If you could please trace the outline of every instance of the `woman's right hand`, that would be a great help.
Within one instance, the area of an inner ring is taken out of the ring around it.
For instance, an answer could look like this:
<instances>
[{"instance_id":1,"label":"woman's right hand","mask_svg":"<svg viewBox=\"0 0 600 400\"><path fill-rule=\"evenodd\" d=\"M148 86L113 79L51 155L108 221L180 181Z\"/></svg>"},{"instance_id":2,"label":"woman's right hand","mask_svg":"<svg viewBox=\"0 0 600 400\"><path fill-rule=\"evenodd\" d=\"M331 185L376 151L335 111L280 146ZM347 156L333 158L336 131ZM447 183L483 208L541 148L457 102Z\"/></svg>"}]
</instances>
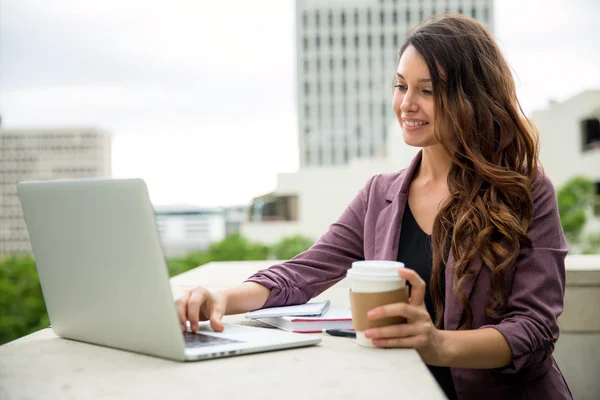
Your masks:
<instances>
[{"instance_id":1,"label":"woman's right hand","mask_svg":"<svg viewBox=\"0 0 600 400\"><path fill-rule=\"evenodd\" d=\"M203 321L210 320L210 324L213 330L218 332L222 332L224 328L221 320L227 308L227 296L223 293L213 293L202 287L197 287L187 291L175 301L180 325L183 332L187 330L186 320L190 322L191 332L197 332L199 325L199 321Z\"/></svg>"}]
</instances>

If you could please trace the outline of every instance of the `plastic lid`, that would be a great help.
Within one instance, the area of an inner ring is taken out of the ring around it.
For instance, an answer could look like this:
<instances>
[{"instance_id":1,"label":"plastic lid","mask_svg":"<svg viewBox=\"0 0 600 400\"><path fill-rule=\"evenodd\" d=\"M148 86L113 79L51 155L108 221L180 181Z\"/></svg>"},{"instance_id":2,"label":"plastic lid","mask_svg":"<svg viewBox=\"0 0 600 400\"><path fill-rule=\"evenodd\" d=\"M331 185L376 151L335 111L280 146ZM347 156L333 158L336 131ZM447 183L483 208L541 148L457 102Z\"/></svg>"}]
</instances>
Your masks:
<instances>
[{"instance_id":1,"label":"plastic lid","mask_svg":"<svg viewBox=\"0 0 600 400\"><path fill-rule=\"evenodd\" d=\"M373 271L368 272L360 271L352 268L347 271L347 277L357 279L363 280L384 281L404 281L395 271L397 270L389 270L385 272Z\"/></svg>"},{"instance_id":2,"label":"plastic lid","mask_svg":"<svg viewBox=\"0 0 600 400\"><path fill-rule=\"evenodd\" d=\"M364 260L360 261L354 261L352 264L352 268L379 268L394 269L403 268L404 264L398 261L384 260Z\"/></svg>"}]
</instances>

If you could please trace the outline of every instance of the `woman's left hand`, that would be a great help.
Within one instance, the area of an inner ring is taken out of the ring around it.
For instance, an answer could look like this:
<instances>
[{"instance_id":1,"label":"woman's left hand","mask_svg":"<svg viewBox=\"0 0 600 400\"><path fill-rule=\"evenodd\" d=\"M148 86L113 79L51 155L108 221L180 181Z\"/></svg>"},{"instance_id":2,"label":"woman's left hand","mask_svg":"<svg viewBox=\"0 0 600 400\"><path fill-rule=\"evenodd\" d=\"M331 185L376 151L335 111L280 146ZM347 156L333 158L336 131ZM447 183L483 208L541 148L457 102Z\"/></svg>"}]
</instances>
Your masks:
<instances>
[{"instance_id":1,"label":"woman's left hand","mask_svg":"<svg viewBox=\"0 0 600 400\"><path fill-rule=\"evenodd\" d=\"M442 344L441 331L436 328L424 304L426 284L415 271L407 268L400 268L397 273L412 285L411 296L408 303L395 303L374 308L368 312L368 319L375 320L386 317L399 316L406 318L407 322L403 324L393 325L377 328L372 328L365 331L365 336L372 339L375 346L389 348L415 348L426 363L432 365L441 365Z\"/></svg>"}]
</instances>

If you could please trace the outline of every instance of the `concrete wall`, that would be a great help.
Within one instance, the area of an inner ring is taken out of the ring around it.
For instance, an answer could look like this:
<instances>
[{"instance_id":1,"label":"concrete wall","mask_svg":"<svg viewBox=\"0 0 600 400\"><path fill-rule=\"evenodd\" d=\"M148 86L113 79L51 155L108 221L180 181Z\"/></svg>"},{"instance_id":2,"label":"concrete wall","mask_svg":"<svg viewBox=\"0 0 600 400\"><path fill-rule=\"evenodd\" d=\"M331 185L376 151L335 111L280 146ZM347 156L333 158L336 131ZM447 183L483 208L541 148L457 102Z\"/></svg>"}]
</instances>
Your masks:
<instances>
[{"instance_id":1,"label":"concrete wall","mask_svg":"<svg viewBox=\"0 0 600 400\"><path fill-rule=\"evenodd\" d=\"M564 312L559 319L561 334L556 346L554 354L559 367L562 371L576 399L581 400L597 400L600 396L600 255L569 255L566 260L567 272L567 281Z\"/></svg>"}]
</instances>

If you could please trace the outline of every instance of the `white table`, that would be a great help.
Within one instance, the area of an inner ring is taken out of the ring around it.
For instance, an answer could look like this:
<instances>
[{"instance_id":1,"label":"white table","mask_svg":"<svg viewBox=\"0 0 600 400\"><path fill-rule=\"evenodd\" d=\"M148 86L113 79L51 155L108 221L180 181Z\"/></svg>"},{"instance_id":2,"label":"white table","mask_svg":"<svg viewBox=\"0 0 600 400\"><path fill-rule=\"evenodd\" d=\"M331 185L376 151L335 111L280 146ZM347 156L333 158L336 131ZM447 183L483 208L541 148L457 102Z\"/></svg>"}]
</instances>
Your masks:
<instances>
[{"instance_id":1,"label":"white table","mask_svg":"<svg viewBox=\"0 0 600 400\"><path fill-rule=\"evenodd\" d=\"M196 362L182 363L58 338L50 329L45 329L0 347L0 399L179 399L270 399L275 398L306 399L372 399L376 398L444 399L444 395L415 350L401 349L388 350L360 348L350 339L323 335L323 342L317 346ZM272 262L232 262L212 263L187 272L171 279L174 296L186 289L200 284L212 289L230 286L242 281L258 269L269 266ZM319 297L331 300L334 306L349 307L347 287L342 281ZM226 322L243 321L243 316L227 316Z\"/></svg>"}]
</instances>

